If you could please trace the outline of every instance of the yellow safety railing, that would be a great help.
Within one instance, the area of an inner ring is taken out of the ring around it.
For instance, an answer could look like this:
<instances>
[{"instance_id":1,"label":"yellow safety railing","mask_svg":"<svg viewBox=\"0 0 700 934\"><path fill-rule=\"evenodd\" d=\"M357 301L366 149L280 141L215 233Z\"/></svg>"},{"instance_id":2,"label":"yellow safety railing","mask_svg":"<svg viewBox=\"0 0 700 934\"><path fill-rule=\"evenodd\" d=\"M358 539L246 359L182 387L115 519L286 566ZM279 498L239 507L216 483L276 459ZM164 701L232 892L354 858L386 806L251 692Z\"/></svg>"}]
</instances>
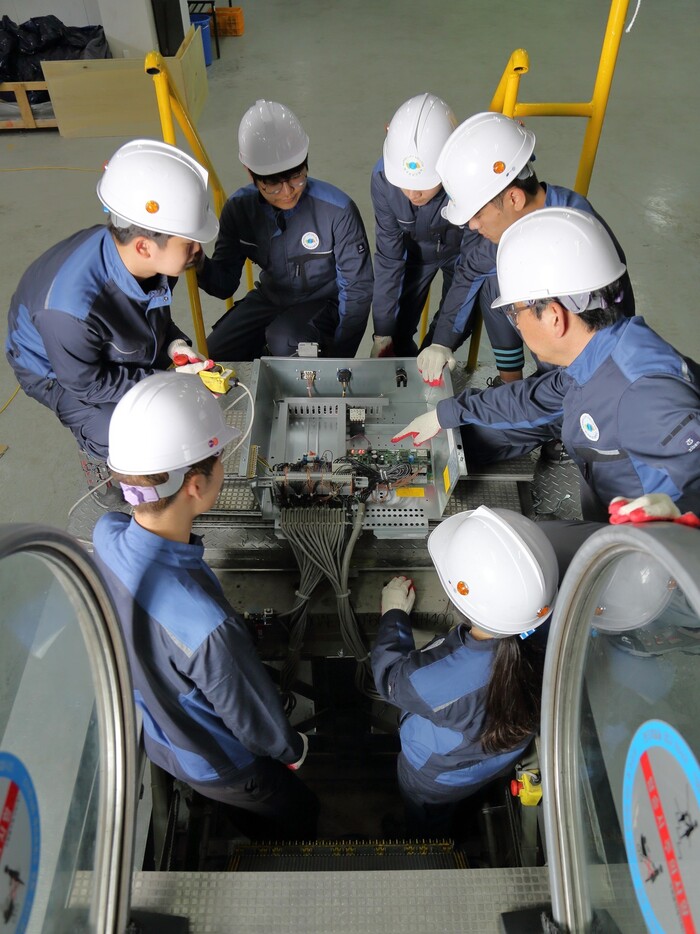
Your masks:
<instances>
[{"instance_id":1,"label":"yellow safety railing","mask_svg":"<svg viewBox=\"0 0 700 934\"><path fill-rule=\"evenodd\" d=\"M561 103L518 103L517 98L521 76L529 70L529 60L526 50L518 49L511 56L489 107L493 111L501 112L512 117L545 116L585 117L588 121L582 147L574 189L583 196L587 195L606 111L629 0L611 0L611 4L592 97L589 101Z\"/></svg>"},{"instance_id":2,"label":"yellow safety railing","mask_svg":"<svg viewBox=\"0 0 700 934\"><path fill-rule=\"evenodd\" d=\"M213 193L214 207L215 212L219 217L226 201L226 194L205 148L174 83L171 79L164 58L156 51L150 51L145 58L145 72L153 78L163 138L165 142L176 146L175 120L185 137L195 157L209 172L209 183ZM197 347L201 354L207 354L206 340L200 299L195 270L189 268L186 272L186 278ZM248 290L253 287L252 263L246 260L246 271ZM233 301L227 300L227 307L231 307Z\"/></svg>"},{"instance_id":3,"label":"yellow safety railing","mask_svg":"<svg viewBox=\"0 0 700 934\"><path fill-rule=\"evenodd\" d=\"M599 143L624 26L629 0L611 0L610 9L591 101L562 103L521 103L517 101L521 77L529 71L529 55L524 49L517 49L512 53L488 109L511 117L548 116L584 117L588 122L582 146L574 189L583 196L587 195ZM467 369L474 370L476 366L482 323L481 315L477 314L470 342ZM429 309L429 295L422 313L420 329L420 343L426 334Z\"/></svg>"}]
</instances>

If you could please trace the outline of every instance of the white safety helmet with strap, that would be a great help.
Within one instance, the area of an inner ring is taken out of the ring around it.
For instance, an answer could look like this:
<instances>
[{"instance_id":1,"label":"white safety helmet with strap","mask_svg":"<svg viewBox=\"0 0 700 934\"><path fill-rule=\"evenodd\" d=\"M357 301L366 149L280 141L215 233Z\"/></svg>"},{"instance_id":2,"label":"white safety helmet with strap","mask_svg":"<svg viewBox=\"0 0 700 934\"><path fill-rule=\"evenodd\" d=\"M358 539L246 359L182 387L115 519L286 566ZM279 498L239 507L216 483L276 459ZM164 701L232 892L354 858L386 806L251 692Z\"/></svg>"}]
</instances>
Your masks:
<instances>
[{"instance_id":1,"label":"white safety helmet with strap","mask_svg":"<svg viewBox=\"0 0 700 934\"><path fill-rule=\"evenodd\" d=\"M535 134L514 120L500 113L485 112L472 116L457 128L446 143L438 159L436 169L450 200L441 213L447 220L456 225L464 225L517 177L526 178L532 174L529 164L535 145Z\"/></svg>"},{"instance_id":2,"label":"white safety helmet with strap","mask_svg":"<svg viewBox=\"0 0 700 934\"><path fill-rule=\"evenodd\" d=\"M388 127L383 149L384 174L391 184L402 189L425 191L441 185L441 180L436 171L436 162L444 145L457 125L457 120L452 110L441 98L427 92L416 96L405 102L395 113Z\"/></svg>"},{"instance_id":3,"label":"white safety helmet with strap","mask_svg":"<svg viewBox=\"0 0 700 934\"><path fill-rule=\"evenodd\" d=\"M428 549L445 592L456 608L481 629L492 636L527 635L550 616L557 591L558 575L557 559L550 541L535 523L514 511L481 506L475 510L464 512L444 519L428 538Z\"/></svg>"},{"instance_id":4,"label":"white safety helmet with strap","mask_svg":"<svg viewBox=\"0 0 700 934\"><path fill-rule=\"evenodd\" d=\"M97 194L116 227L138 226L151 231L182 237L202 244L211 240L218 234L219 223L209 204L207 189L208 173L195 159L173 146L156 140L138 139L121 146L106 164L97 187Z\"/></svg>"},{"instance_id":5,"label":"white safety helmet with strap","mask_svg":"<svg viewBox=\"0 0 700 934\"><path fill-rule=\"evenodd\" d=\"M309 138L295 114L288 107L276 102L263 100L259 100L248 109L241 120L238 133L240 162L257 175L268 176L282 173L303 163L308 158Z\"/></svg>"},{"instance_id":6,"label":"white safety helmet with strap","mask_svg":"<svg viewBox=\"0 0 700 934\"><path fill-rule=\"evenodd\" d=\"M662 615L677 589L677 583L658 561L650 555L640 552L628 552L614 559L602 572L595 592L596 605L591 623L599 631L609 633L623 632L646 626Z\"/></svg>"},{"instance_id":7,"label":"white safety helmet with strap","mask_svg":"<svg viewBox=\"0 0 700 934\"><path fill-rule=\"evenodd\" d=\"M135 385L118 402L110 420L108 466L115 472L126 475L146 476L161 473L169 473L169 480L155 488L162 498L177 492L189 467L222 451L226 445L240 435L240 431L226 423L219 404L197 375L183 375L171 371L150 375Z\"/></svg>"},{"instance_id":8,"label":"white safety helmet with strap","mask_svg":"<svg viewBox=\"0 0 700 934\"><path fill-rule=\"evenodd\" d=\"M600 306L600 302L591 304L591 293L613 283L624 274L626 267L621 261L610 235L598 219L591 214L570 208L553 207L535 211L516 221L502 236L497 250L497 272L500 294L492 304L493 308L521 301L532 302L538 299L559 298L569 311L576 313Z\"/></svg>"}]
</instances>

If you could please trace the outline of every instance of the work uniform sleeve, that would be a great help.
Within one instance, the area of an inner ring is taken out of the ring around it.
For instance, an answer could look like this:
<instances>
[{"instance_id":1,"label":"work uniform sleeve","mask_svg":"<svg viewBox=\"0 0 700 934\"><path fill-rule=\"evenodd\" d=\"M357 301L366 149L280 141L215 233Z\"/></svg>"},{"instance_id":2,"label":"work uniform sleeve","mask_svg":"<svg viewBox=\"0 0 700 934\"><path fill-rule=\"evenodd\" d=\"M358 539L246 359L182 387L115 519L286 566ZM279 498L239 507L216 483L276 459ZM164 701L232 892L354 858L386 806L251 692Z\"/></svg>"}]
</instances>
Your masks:
<instances>
[{"instance_id":1,"label":"work uniform sleeve","mask_svg":"<svg viewBox=\"0 0 700 934\"><path fill-rule=\"evenodd\" d=\"M234 205L230 199L225 204L220 217L220 229L212 257L205 257L203 267L197 276L199 286L208 294L224 300L232 296L239 286L246 256L241 247L240 236L236 222Z\"/></svg>"},{"instance_id":2,"label":"work uniform sleeve","mask_svg":"<svg viewBox=\"0 0 700 934\"><path fill-rule=\"evenodd\" d=\"M298 732L293 729L285 714L280 696L258 655L243 622L231 616L217 628L197 651L196 667L192 675L196 683L233 735L253 754L277 759L286 765L296 762L303 756L303 742Z\"/></svg>"},{"instance_id":3,"label":"work uniform sleeve","mask_svg":"<svg viewBox=\"0 0 700 934\"><path fill-rule=\"evenodd\" d=\"M402 610L392 610L382 616L376 641L371 654L371 662L377 690L384 699L408 713L418 714L439 726L444 725L445 690L443 686L446 673L455 666L453 651L469 652L474 662L473 666L461 668L459 692L460 716L467 724L479 711L478 698L475 692L487 683L490 669L479 657L484 649L474 651L459 644L454 633L437 640L420 650L416 649L408 615Z\"/></svg>"},{"instance_id":4,"label":"work uniform sleeve","mask_svg":"<svg viewBox=\"0 0 700 934\"><path fill-rule=\"evenodd\" d=\"M496 274L495 258L496 254L496 247L480 235L466 228L464 232L451 286L443 303L435 328L432 341L454 350L463 342L465 334L469 329L480 289L488 277Z\"/></svg>"},{"instance_id":5,"label":"work uniform sleeve","mask_svg":"<svg viewBox=\"0 0 700 934\"><path fill-rule=\"evenodd\" d=\"M467 389L456 397L440 401L436 407L439 424L443 428L456 428L462 425L473 424L498 429L521 428L534 428L547 425L561 418L563 413L563 398L572 379L563 370L559 368L540 374L536 374L523 380L479 391Z\"/></svg>"},{"instance_id":6,"label":"work uniform sleeve","mask_svg":"<svg viewBox=\"0 0 700 934\"><path fill-rule=\"evenodd\" d=\"M645 494L657 492L667 493L682 512L691 511L700 516L700 407L697 389L681 380L659 375L639 379L632 383L623 394L619 402L618 417L619 432L622 446L634 464ZM627 495L625 490L619 490L620 495Z\"/></svg>"},{"instance_id":7,"label":"work uniform sleeve","mask_svg":"<svg viewBox=\"0 0 700 934\"><path fill-rule=\"evenodd\" d=\"M386 197L381 176L374 171L371 182L371 194L375 218L374 286L372 304L374 333L378 336L394 336L407 254L404 244L404 233Z\"/></svg>"},{"instance_id":8,"label":"work uniform sleeve","mask_svg":"<svg viewBox=\"0 0 700 934\"><path fill-rule=\"evenodd\" d=\"M409 676L424 664L424 654L416 649L409 615L402 610L391 610L381 617L377 637L371 652L371 663L377 690L385 700L403 710L432 718L433 710L420 696L413 687Z\"/></svg>"},{"instance_id":9,"label":"work uniform sleeve","mask_svg":"<svg viewBox=\"0 0 700 934\"><path fill-rule=\"evenodd\" d=\"M153 367L121 365L104 359L103 350L105 339L87 320L79 319L69 314L56 312L44 315L37 326L42 338L48 358L61 386L83 402L92 405L117 402L126 392L141 380L157 371ZM178 328L173 327L171 340L180 337L187 338Z\"/></svg>"},{"instance_id":10,"label":"work uniform sleeve","mask_svg":"<svg viewBox=\"0 0 700 934\"><path fill-rule=\"evenodd\" d=\"M373 279L372 263L365 229L357 207L351 200L334 223L333 232L338 298L339 321L334 337L332 356L354 356L365 331L372 299Z\"/></svg>"}]
</instances>

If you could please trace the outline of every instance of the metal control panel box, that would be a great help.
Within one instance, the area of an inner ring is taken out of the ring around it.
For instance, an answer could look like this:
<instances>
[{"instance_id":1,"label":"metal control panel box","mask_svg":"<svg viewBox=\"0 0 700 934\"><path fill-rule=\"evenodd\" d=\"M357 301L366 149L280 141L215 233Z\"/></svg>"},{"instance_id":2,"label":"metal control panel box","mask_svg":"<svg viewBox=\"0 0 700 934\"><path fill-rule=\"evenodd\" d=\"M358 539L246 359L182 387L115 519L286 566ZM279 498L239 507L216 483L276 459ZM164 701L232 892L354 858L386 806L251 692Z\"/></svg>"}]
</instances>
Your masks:
<instances>
[{"instance_id":1,"label":"metal control panel box","mask_svg":"<svg viewBox=\"0 0 700 934\"><path fill-rule=\"evenodd\" d=\"M432 388L422 381L414 359L390 358L341 360L316 358L261 358L254 364L251 391L254 399L255 421L240 463L252 486L265 518L277 519L281 507L344 503L350 512L360 501L365 503L364 528L370 528L380 537L424 537L429 521L441 518L458 478L467 472L458 432L442 431L423 447L415 448L410 437L393 445L391 439L413 419L453 393L448 371L443 385Z\"/></svg>"}]
</instances>

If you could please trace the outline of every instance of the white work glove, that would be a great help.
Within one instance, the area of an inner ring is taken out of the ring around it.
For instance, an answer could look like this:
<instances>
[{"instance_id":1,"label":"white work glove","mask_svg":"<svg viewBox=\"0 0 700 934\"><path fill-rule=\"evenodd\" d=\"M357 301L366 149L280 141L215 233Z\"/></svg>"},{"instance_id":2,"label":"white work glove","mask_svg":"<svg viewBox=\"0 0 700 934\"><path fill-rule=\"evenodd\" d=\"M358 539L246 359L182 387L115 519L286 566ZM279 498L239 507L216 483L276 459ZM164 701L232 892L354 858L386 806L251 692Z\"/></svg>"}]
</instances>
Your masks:
<instances>
[{"instance_id":1,"label":"white work glove","mask_svg":"<svg viewBox=\"0 0 700 934\"><path fill-rule=\"evenodd\" d=\"M381 595L381 614L383 615L391 610L398 609L410 614L415 601L415 588L412 580L403 576L393 578L388 584L384 586Z\"/></svg>"},{"instance_id":2,"label":"white work glove","mask_svg":"<svg viewBox=\"0 0 700 934\"><path fill-rule=\"evenodd\" d=\"M436 410L434 409L419 416L415 419L395 436L391 439L392 443L396 443L409 436L413 436L413 444L417 447L428 441L438 433L441 429Z\"/></svg>"},{"instance_id":3,"label":"white work glove","mask_svg":"<svg viewBox=\"0 0 700 934\"><path fill-rule=\"evenodd\" d=\"M173 362L178 373L195 374L203 370L212 368L214 362L206 358L200 354L183 339L176 339L170 343L167 349L168 355Z\"/></svg>"},{"instance_id":4,"label":"white work glove","mask_svg":"<svg viewBox=\"0 0 700 934\"><path fill-rule=\"evenodd\" d=\"M303 751L302 755L299 760L293 763L285 765L287 768L293 771L297 771L303 763L306 757L308 750L308 738L304 733L299 733L302 739L303 743Z\"/></svg>"},{"instance_id":5,"label":"white work glove","mask_svg":"<svg viewBox=\"0 0 700 934\"><path fill-rule=\"evenodd\" d=\"M390 336L379 336L375 335L373 339L373 343L370 355L371 358L394 356L393 347L393 338Z\"/></svg>"},{"instance_id":6,"label":"white work glove","mask_svg":"<svg viewBox=\"0 0 700 934\"><path fill-rule=\"evenodd\" d=\"M687 512L682 515L679 509L666 493L652 493L631 500L621 497L615 497L608 506L611 524L633 523L637 524L652 521L669 521L694 527L700 528L700 520L693 512Z\"/></svg>"},{"instance_id":7,"label":"white work glove","mask_svg":"<svg viewBox=\"0 0 700 934\"><path fill-rule=\"evenodd\" d=\"M450 348L439 344L432 344L421 351L417 358L417 368L422 375L423 381L433 386L439 385L443 382L442 371L445 365L449 366L450 371L454 369L456 361Z\"/></svg>"}]
</instances>

